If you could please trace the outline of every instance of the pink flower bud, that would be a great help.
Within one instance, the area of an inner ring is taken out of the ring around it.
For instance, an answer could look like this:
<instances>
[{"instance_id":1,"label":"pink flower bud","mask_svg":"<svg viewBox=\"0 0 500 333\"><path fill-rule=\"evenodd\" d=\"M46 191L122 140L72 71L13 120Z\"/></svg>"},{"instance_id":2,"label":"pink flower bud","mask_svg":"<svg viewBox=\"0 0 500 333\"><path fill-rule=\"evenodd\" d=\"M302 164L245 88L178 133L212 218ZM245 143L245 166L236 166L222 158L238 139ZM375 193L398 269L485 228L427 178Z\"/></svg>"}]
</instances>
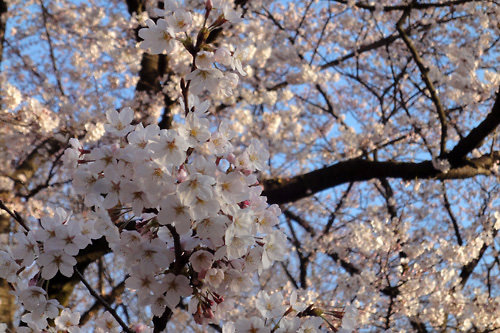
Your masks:
<instances>
[{"instance_id":1,"label":"pink flower bud","mask_svg":"<svg viewBox=\"0 0 500 333\"><path fill-rule=\"evenodd\" d=\"M187 174L186 172L182 167L178 172L177 176L177 180L180 184L181 183L187 178Z\"/></svg>"},{"instance_id":2,"label":"pink flower bud","mask_svg":"<svg viewBox=\"0 0 500 333\"><path fill-rule=\"evenodd\" d=\"M232 153L228 153L225 158L228 162L234 165L235 165L236 159L235 155Z\"/></svg>"}]
</instances>

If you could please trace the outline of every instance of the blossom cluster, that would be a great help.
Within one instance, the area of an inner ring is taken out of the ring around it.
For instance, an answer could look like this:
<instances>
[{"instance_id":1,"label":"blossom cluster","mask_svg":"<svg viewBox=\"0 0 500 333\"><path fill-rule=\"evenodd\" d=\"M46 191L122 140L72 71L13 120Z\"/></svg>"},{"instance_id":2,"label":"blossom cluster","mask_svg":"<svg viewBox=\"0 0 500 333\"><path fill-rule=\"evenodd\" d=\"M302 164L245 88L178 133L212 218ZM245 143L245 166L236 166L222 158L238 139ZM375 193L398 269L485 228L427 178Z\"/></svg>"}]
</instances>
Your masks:
<instances>
[{"instance_id":1,"label":"blossom cluster","mask_svg":"<svg viewBox=\"0 0 500 333\"><path fill-rule=\"evenodd\" d=\"M290 296L289 302L285 302L282 294L278 292L270 295L262 289L257 295L255 302L255 307L260 315L260 317L254 316L250 318L241 318L235 323L229 322L224 325L223 330L224 333L244 332L251 332L268 333L272 332L281 333L320 333L319 327L325 320L334 332L347 333L352 331L355 327L357 315L357 309L351 306L339 311L324 311L313 304L308 305L298 300L297 292L294 291ZM339 321L341 325L333 325L330 321ZM333 320L326 319L327 316L332 317Z\"/></svg>"},{"instance_id":2,"label":"blossom cluster","mask_svg":"<svg viewBox=\"0 0 500 333\"><path fill-rule=\"evenodd\" d=\"M279 208L275 205L269 206L261 195L262 188L258 184L255 171L265 171L268 152L260 142L254 141L241 153L235 155L230 140L232 135L225 121L211 134L208 119L191 111L185 122L174 129L160 129L155 125L144 127L140 124L132 127L133 110L126 108L119 113L113 109L107 112L109 123L106 130L121 139L121 143L101 146L90 150L83 149L77 140L72 140L73 147L66 151L64 161L69 168L74 169L74 190L85 197L85 205L95 208L95 228L100 235L104 235L114 252L124 257L128 264L126 286L138 291L140 305L150 305L154 315L161 316L166 306L173 309L179 302L181 297L194 296L199 302L196 312L202 311L203 318L213 319L225 295L249 290L253 285L251 277L254 272L269 268L274 260L283 260L286 238L282 232L271 228L278 223ZM136 227L132 230L118 227L110 216L109 211L121 211Z\"/></svg>"},{"instance_id":3,"label":"blossom cluster","mask_svg":"<svg viewBox=\"0 0 500 333\"><path fill-rule=\"evenodd\" d=\"M17 245L12 251L0 251L1 276L16 286L15 294L26 312L21 318L28 326L27 330L38 331L47 329L49 319L53 319L57 330L78 332L79 313L65 309L55 300L47 298L47 292L39 286L58 275L73 277L77 254L97 239L105 237L111 250L127 262L125 287L137 292L139 305L149 308L154 316L161 317L168 309L174 310L183 298L189 298L189 310L198 324L219 323L230 304L224 300L232 295L248 292L254 287L253 275L271 267L272 263L284 259L286 235L278 228L280 210L277 205L268 205L257 178L257 173L266 171L269 153L264 145L254 138L244 150L237 150L230 142L234 135L227 120L217 125L211 124L207 113L209 101L199 101L203 93L231 95L239 80L236 73L222 73L217 63L245 75L241 62L246 56L244 48L232 52L223 47L213 48L206 39L212 31L227 22L237 23L240 16L224 1L206 1L205 20L195 43L187 35L192 23L191 14L174 2L166 2L166 9L159 12L164 18L146 21L148 28L139 30L139 36L144 39L140 47L154 53L171 52L181 44L193 57L193 67L181 84L182 96L180 103L185 112L184 120L167 129L134 123L134 110L126 106L119 112L112 108L106 112L107 123L104 127L111 143L87 148L75 137L62 157L65 169L73 176L73 190L84 198L84 204L91 212L86 220L73 218L70 213L59 207L53 217L43 217L38 228L15 234ZM316 331L322 323L319 313L294 301L283 307L283 296L260 292L255 306L264 318L242 319L223 328L228 332L267 332ZM118 324L107 311L96 322L97 331L119 331ZM28 286L24 286L17 273L31 266L38 270ZM206 28L206 19L214 12L216 19ZM299 313L304 319L289 317L289 313Z\"/></svg>"}]
</instances>

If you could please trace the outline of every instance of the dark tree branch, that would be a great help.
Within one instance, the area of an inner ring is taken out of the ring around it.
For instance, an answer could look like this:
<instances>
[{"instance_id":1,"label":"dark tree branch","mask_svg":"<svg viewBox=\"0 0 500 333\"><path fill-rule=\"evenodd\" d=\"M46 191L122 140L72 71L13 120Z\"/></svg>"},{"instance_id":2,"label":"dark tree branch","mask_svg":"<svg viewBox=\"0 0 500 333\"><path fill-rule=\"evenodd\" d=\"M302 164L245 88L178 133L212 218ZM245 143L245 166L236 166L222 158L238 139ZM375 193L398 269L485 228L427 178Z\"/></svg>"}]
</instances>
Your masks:
<instances>
[{"instance_id":1,"label":"dark tree branch","mask_svg":"<svg viewBox=\"0 0 500 333\"><path fill-rule=\"evenodd\" d=\"M312 195L324 190L343 184L352 182L367 181L376 178L397 178L405 180L424 179L463 179L483 175L488 176L492 174L491 168L500 158L500 153L496 153L469 160L467 164L453 168L445 173L435 169L431 161L418 162L374 161L358 158L340 162L330 166L290 178L281 178L264 180L264 190L263 195L267 197L269 203L281 204L295 201Z\"/></svg>"},{"instance_id":2,"label":"dark tree branch","mask_svg":"<svg viewBox=\"0 0 500 333\"><path fill-rule=\"evenodd\" d=\"M7 13L8 9L7 2L3 0L0 0L0 64L2 63L3 57L3 52L5 37L6 26L7 20Z\"/></svg>"},{"instance_id":3,"label":"dark tree branch","mask_svg":"<svg viewBox=\"0 0 500 333\"><path fill-rule=\"evenodd\" d=\"M75 273L88 290L91 295L115 318L125 332L130 333L134 333L134 331L129 328L126 323L123 322L123 321L113 308L95 291L85 279L83 275L79 272L79 270L75 268Z\"/></svg>"},{"instance_id":4,"label":"dark tree branch","mask_svg":"<svg viewBox=\"0 0 500 333\"><path fill-rule=\"evenodd\" d=\"M29 232L30 231L26 223L22 217L19 213L15 211L13 212L6 206L5 205L1 199L0 201L0 209L5 211L15 220L24 228L26 232Z\"/></svg>"},{"instance_id":5,"label":"dark tree branch","mask_svg":"<svg viewBox=\"0 0 500 333\"><path fill-rule=\"evenodd\" d=\"M456 238L457 238L457 243L461 246L463 245L463 241L460 232L458 223L451 209L451 207L447 194L445 185L443 182L442 186L443 194L444 206L446 210L447 211L453 226Z\"/></svg>"},{"instance_id":6,"label":"dark tree branch","mask_svg":"<svg viewBox=\"0 0 500 333\"><path fill-rule=\"evenodd\" d=\"M448 160L453 167L460 164L470 152L476 148L480 147L484 139L494 132L500 124L500 91L496 91L495 101L492 110L482 122L478 126L471 130L469 134L459 142L447 156Z\"/></svg>"},{"instance_id":7,"label":"dark tree branch","mask_svg":"<svg viewBox=\"0 0 500 333\"><path fill-rule=\"evenodd\" d=\"M338 253L329 253L328 255L333 261L338 262L339 262L341 267L347 272L351 275L356 275L361 273L361 270L351 263L348 262L343 259L340 259Z\"/></svg>"},{"instance_id":8,"label":"dark tree branch","mask_svg":"<svg viewBox=\"0 0 500 333\"><path fill-rule=\"evenodd\" d=\"M447 128L447 121L444 109L433 83L430 79L429 74L429 68L424 65L424 62L410 38L403 28L403 24L410 14L410 8L406 10L396 25L396 27L400 35L410 52L421 73L421 76L431 96L431 99L435 106L441 126L441 138L440 145L441 157L445 154L446 150Z\"/></svg>"},{"instance_id":9,"label":"dark tree branch","mask_svg":"<svg viewBox=\"0 0 500 333\"><path fill-rule=\"evenodd\" d=\"M488 248L490 246L485 243L482 246L477 257L472 260L467 264L463 266L461 271L460 274L461 281L460 282L461 287L463 288L472 274L474 270L477 266L479 262ZM492 233L492 239L494 239L498 233L499 229L493 228Z\"/></svg>"},{"instance_id":10,"label":"dark tree branch","mask_svg":"<svg viewBox=\"0 0 500 333\"><path fill-rule=\"evenodd\" d=\"M122 294L125 288L125 279L114 287L108 295L102 297L104 301L108 304L112 304L118 296ZM82 314L80 321L80 325L83 325L89 321L93 317L96 315L97 311L103 307L102 302L96 301L87 311Z\"/></svg>"},{"instance_id":11,"label":"dark tree branch","mask_svg":"<svg viewBox=\"0 0 500 333\"><path fill-rule=\"evenodd\" d=\"M397 11L406 10L411 7L413 9L418 9L422 10L436 8L449 7L464 4L475 1L476 0L457 0L453 1L446 1L438 3L419 3L414 1L411 5L403 5L383 6L382 11L388 12L393 11ZM376 11L376 6L368 4L365 2L357 2L353 5L358 8L365 9L371 11ZM344 4L346 4L349 2L346 0L328 0L333 1Z\"/></svg>"}]
</instances>

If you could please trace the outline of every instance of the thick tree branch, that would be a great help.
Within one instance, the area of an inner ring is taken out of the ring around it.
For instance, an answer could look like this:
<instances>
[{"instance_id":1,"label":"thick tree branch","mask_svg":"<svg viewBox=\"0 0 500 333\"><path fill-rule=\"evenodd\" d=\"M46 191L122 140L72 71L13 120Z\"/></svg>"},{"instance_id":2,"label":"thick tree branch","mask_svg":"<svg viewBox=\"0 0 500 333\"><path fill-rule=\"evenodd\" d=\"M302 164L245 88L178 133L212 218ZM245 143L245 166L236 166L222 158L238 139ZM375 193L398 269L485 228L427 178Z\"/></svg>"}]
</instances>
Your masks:
<instances>
[{"instance_id":1,"label":"thick tree branch","mask_svg":"<svg viewBox=\"0 0 500 333\"><path fill-rule=\"evenodd\" d=\"M383 6L381 9L386 12L395 11L406 10L411 6L412 9L418 9L423 10L427 9L447 7L459 5L464 4L475 1L476 0L457 0L453 1L446 1L438 3L421 3L415 2L410 5L401 5ZM354 4L354 6L359 8L364 9L371 11L375 11L377 9L376 6L367 3L367 1L362 1L364 2L359 1ZM328 0L333 1L344 4L346 4L349 2L346 0Z\"/></svg>"},{"instance_id":2,"label":"thick tree branch","mask_svg":"<svg viewBox=\"0 0 500 333\"><path fill-rule=\"evenodd\" d=\"M264 181L264 190L263 195L267 197L269 203L281 204L295 201L312 195L324 190L346 183L370 180L376 178L397 178L405 180L424 179L463 179L483 175L488 176L492 174L491 168L500 158L500 153L496 152L492 155L487 155L467 161L468 163L451 169L445 173L435 169L431 161L420 162L372 161L358 158L340 162L330 166L290 178L269 179Z\"/></svg>"},{"instance_id":3,"label":"thick tree branch","mask_svg":"<svg viewBox=\"0 0 500 333\"><path fill-rule=\"evenodd\" d=\"M484 139L494 132L496 128L500 125L500 91L497 91L494 105L491 111L487 116L480 124L470 131L468 135L459 142L447 156L448 160L452 166L459 165L471 151L481 146Z\"/></svg>"}]
</instances>

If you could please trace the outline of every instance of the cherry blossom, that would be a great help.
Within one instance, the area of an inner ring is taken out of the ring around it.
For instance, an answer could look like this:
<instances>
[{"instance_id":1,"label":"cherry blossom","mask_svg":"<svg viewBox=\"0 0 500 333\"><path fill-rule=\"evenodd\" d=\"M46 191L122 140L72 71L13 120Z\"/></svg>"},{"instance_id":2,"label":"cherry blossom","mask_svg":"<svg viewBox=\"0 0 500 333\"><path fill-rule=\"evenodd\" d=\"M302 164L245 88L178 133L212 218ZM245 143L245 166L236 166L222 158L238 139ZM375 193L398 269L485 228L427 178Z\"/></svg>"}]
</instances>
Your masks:
<instances>
[{"instance_id":1,"label":"cherry blossom","mask_svg":"<svg viewBox=\"0 0 500 333\"><path fill-rule=\"evenodd\" d=\"M149 19L145 22L149 27L140 29L138 33L140 37L145 40L139 45L143 49L149 49L152 54L158 54L166 51L166 53L171 53L176 47L175 35L174 28L170 26L167 21L163 19L159 19L156 23L153 20Z\"/></svg>"}]
</instances>

